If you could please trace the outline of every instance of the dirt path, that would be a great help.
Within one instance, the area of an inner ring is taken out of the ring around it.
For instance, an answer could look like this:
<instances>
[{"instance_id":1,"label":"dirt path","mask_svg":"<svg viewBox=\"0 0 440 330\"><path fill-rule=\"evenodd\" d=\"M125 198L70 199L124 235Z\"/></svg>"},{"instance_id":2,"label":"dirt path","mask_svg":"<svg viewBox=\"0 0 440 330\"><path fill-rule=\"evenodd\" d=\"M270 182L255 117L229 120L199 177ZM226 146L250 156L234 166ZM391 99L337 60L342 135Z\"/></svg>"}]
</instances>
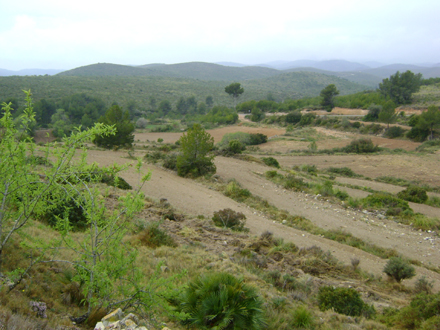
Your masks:
<instances>
[{"instance_id":1,"label":"dirt path","mask_svg":"<svg viewBox=\"0 0 440 330\"><path fill-rule=\"evenodd\" d=\"M216 157L216 163L219 176L226 178L235 178L253 193L267 199L272 203L295 214L302 214L324 228L341 228L381 246L394 248L406 256L417 259L437 265L440 260L436 237L429 237L424 233L415 232L404 226L386 221L379 221L368 215L355 214L333 206L329 203L317 201L311 196L282 191L275 185L256 175L253 171L264 171L269 168L259 165L228 158ZM350 264L352 258L356 257L361 260L360 267L377 276L384 276L382 271L386 261L375 256L348 246L276 223L259 213L243 204L238 203L226 197L222 194L192 180L181 178L174 173L145 163L144 170L151 168L153 172L152 179L144 187L145 194L157 199L166 198L170 204L183 212L193 216L200 215L210 218L214 212L224 208L230 208L244 213L247 218L247 225L250 229L251 234L258 235L267 230L271 231L276 236L292 241L300 247L320 246L324 251L330 251L343 263ZM109 165L115 162L121 164L132 161L124 158L127 154L123 152L104 151L90 150L88 159L103 165ZM429 280L435 280L435 287L440 289L440 274L434 273L422 268L417 268L417 274L426 276ZM121 175L131 184L135 186L138 181L138 176L131 167ZM413 283L414 279L406 283Z\"/></svg>"}]
</instances>

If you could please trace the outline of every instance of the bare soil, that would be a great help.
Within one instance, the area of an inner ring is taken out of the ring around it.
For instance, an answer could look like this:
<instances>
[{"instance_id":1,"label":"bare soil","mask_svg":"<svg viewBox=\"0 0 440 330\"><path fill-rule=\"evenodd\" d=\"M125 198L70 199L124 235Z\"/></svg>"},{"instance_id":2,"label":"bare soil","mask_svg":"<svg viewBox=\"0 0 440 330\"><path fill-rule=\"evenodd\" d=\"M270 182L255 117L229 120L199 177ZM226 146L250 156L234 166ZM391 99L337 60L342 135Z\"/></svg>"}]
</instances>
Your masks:
<instances>
[{"instance_id":1,"label":"bare soil","mask_svg":"<svg viewBox=\"0 0 440 330\"><path fill-rule=\"evenodd\" d=\"M440 267L440 253L438 236L434 233L421 232L387 219L379 219L370 214L346 210L339 206L313 196L284 190L258 175L271 168L259 164L246 162L231 158L217 157L216 163L219 180L234 178L254 194L260 196L281 209L285 209L293 214L301 215L311 220L315 225L327 229L342 229L379 246L394 249L406 257L419 260L423 263ZM275 236L290 240L300 247L320 246L324 251L329 251L343 263L350 264L352 258L359 258L361 262L360 267L378 276L385 276L382 272L386 260L357 249L274 222L265 215L243 204L235 202L219 192L196 181L179 177L173 172L145 163L143 170L152 169L153 173L152 178L143 188L145 194L158 200L164 198L172 205L188 215L203 215L207 218L211 218L214 212L227 207L246 214L248 226L252 235L259 235L269 229ZM90 150L88 159L103 165L132 162L126 158L127 152L122 152ZM440 289L440 274L418 267L417 274L426 276L429 280L435 280L435 288ZM136 185L139 178L131 166L122 176L132 185ZM416 279L405 281L410 284Z\"/></svg>"}]
</instances>

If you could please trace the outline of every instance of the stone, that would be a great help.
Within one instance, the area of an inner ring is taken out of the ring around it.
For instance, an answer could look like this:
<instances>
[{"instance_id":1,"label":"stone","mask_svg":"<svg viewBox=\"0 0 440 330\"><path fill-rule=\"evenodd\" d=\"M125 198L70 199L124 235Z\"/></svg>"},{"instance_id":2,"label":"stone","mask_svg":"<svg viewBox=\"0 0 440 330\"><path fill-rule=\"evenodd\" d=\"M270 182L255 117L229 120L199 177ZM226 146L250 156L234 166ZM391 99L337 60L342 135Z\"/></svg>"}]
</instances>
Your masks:
<instances>
[{"instance_id":1,"label":"stone","mask_svg":"<svg viewBox=\"0 0 440 330\"><path fill-rule=\"evenodd\" d=\"M119 308L102 318L102 322L106 327L111 323L121 320L123 317L123 313L121 309Z\"/></svg>"},{"instance_id":2,"label":"stone","mask_svg":"<svg viewBox=\"0 0 440 330\"><path fill-rule=\"evenodd\" d=\"M98 322L95 327L94 330L105 330L105 327L103 323L102 322Z\"/></svg>"}]
</instances>

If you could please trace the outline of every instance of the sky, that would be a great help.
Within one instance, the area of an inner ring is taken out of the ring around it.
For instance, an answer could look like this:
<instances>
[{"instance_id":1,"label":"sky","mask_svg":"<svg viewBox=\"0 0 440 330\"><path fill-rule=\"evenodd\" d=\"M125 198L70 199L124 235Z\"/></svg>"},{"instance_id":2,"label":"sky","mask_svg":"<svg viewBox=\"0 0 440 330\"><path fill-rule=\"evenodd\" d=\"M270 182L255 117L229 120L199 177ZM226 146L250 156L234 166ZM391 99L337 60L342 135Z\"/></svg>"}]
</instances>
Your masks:
<instances>
[{"instance_id":1,"label":"sky","mask_svg":"<svg viewBox=\"0 0 440 330\"><path fill-rule=\"evenodd\" d=\"M126 0L117 2L94 0L61 1L57 0L0 0L0 68L14 70L33 68L56 69L68 69L96 63L110 63L130 65L140 65L152 63L178 63L198 61L207 62L236 62L250 65L278 61L343 59L356 62L378 61L385 64L398 63L412 64L429 63L440 63L440 0L337 0L273 1L225 0L221 1L175 0Z\"/></svg>"}]
</instances>

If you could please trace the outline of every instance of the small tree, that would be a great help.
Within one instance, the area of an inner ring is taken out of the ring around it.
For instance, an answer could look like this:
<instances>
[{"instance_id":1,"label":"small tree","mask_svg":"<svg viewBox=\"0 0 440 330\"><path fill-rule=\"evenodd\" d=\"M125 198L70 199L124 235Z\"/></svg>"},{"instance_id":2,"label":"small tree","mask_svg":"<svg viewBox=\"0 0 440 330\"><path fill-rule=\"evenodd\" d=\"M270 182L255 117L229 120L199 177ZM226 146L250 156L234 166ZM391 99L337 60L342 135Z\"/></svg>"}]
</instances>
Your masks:
<instances>
[{"instance_id":1,"label":"small tree","mask_svg":"<svg viewBox=\"0 0 440 330\"><path fill-rule=\"evenodd\" d=\"M415 74L409 70L404 73L397 71L395 75L391 75L390 78L386 78L379 85L379 90L381 94L392 99L396 104L406 104L411 103L412 94L419 91L421 83L422 77L421 73Z\"/></svg>"},{"instance_id":2,"label":"small tree","mask_svg":"<svg viewBox=\"0 0 440 330\"><path fill-rule=\"evenodd\" d=\"M327 86L320 92L320 96L323 98L320 104L324 107L329 111L334 107L334 100L335 96L339 95L340 92L334 84L331 84Z\"/></svg>"},{"instance_id":3,"label":"small tree","mask_svg":"<svg viewBox=\"0 0 440 330\"><path fill-rule=\"evenodd\" d=\"M244 93L244 89L242 88L240 83L231 83L231 84L225 87L225 92L231 96L234 100L234 107L236 107L236 103L240 95Z\"/></svg>"},{"instance_id":4,"label":"small tree","mask_svg":"<svg viewBox=\"0 0 440 330\"><path fill-rule=\"evenodd\" d=\"M391 101L386 102L379 114L378 118L380 122L388 124L387 125L387 129L389 129L390 124L395 122L397 118L395 111L396 106L395 106L394 102L390 100Z\"/></svg>"},{"instance_id":5,"label":"small tree","mask_svg":"<svg viewBox=\"0 0 440 330\"><path fill-rule=\"evenodd\" d=\"M134 140L134 125L131 123L130 118L128 111L123 112L121 108L117 105L113 105L112 107L108 109L104 116L99 119L99 122L108 125L114 126L116 130L116 135L98 136L95 138L94 143L98 146L106 148L111 148L115 146L131 147Z\"/></svg>"},{"instance_id":6,"label":"small tree","mask_svg":"<svg viewBox=\"0 0 440 330\"><path fill-rule=\"evenodd\" d=\"M182 135L179 141L181 148L181 152L177 159L177 167L178 175L183 176L190 174L197 176L203 175L209 173L215 173L216 168L213 162L214 155L208 155L214 146L214 140L212 136L204 130L200 124L195 124L187 133Z\"/></svg>"},{"instance_id":7,"label":"small tree","mask_svg":"<svg viewBox=\"0 0 440 330\"><path fill-rule=\"evenodd\" d=\"M401 258L399 257L394 257L390 258L383 271L389 276L393 278L398 282L400 282L404 279L406 279L411 278L415 276L415 270L413 266L412 266Z\"/></svg>"},{"instance_id":8,"label":"small tree","mask_svg":"<svg viewBox=\"0 0 440 330\"><path fill-rule=\"evenodd\" d=\"M422 130L429 130L430 134L430 139L433 139L433 132L436 128L440 128L440 112L439 108L433 105L429 106L427 111L423 112L418 118L417 122L416 127Z\"/></svg>"}]
</instances>

